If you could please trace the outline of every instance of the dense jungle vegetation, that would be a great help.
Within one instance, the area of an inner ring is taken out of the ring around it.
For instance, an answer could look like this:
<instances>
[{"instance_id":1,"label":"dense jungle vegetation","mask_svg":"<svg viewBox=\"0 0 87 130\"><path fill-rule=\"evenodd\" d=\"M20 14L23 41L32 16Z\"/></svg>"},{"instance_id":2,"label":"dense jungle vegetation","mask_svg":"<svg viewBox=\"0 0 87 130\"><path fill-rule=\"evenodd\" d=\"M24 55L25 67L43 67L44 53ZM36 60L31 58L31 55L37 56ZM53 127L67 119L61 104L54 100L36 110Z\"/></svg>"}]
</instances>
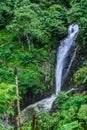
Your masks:
<instances>
[{"instance_id":1,"label":"dense jungle vegetation","mask_svg":"<svg viewBox=\"0 0 87 130\"><path fill-rule=\"evenodd\" d=\"M75 87L75 88L84 87L84 91L76 94L69 94L64 92L60 92L57 98L54 103L56 108L50 113L37 113L38 118L38 122L32 128L32 122L26 122L22 127L23 130L87 130L87 0L0 0L0 130L12 130L16 129L14 121L15 122L17 114L16 100L20 99L21 105L21 110L28 105L43 97L49 95L53 90L55 86L54 79L56 55L57 46L58 48L60 42L67 34L67 29L69 25L73 23L77 23L80 27L80 31L76 42L77 44L77 52L75 65L72 76L68 82L68 88ZM19 95L16 95L15 74L15 66L17 69L19 91ZM10 126L8 127L4 125L4 119L7 114Z\"/></svg>"}]
</instances>

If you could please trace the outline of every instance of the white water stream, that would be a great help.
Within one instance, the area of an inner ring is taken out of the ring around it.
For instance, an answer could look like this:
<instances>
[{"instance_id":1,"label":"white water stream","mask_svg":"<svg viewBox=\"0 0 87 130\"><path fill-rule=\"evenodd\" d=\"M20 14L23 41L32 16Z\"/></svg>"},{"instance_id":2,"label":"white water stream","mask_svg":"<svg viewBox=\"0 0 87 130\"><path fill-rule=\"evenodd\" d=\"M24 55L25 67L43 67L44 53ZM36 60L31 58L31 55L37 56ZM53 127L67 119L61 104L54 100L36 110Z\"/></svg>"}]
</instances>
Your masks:
<instances>
[{"instance_id":1,"label":"white water stream","mask_svg":"<svg viewBox=\"0 0 87 130\"><path fill-rule=\"evenodd\" d=\"M62 90L61 89L62 82L63 72L65 62L67 62L66 59L68 56L69 54L70 56L70 50L74 45L75 47L75 40L77 36L79 29L78 25L74 24L72 24L71 26L70 24L68 31L68 35L65 39L61 41L61 44L58 50L57 55L57 61L55 73L55 77L56 81L55 79L56 83L56 93L57 95L58 91ZM76 53L76 48L75 51L74 51L72 56L68 65L68 67L65 74L64 73L65 77L66 77L69 71L73 61Z\"/></svg>"},{"instance_id":2,"label":"white water stream","mask_svg":"<svg viewBox=\"0 0 87 130\"><path fill-rule=\"evenodd\" d=\"M76 53L76 49L75 48L71 56L69 61L68 66L65 72L63 72L64 70L65 63L67 62L66 60L68 56L69 54L70 56L70 52L73 46L75 46L75 42L77 35L79 31L79 28L77 24L72 24L71 26L70 24L68 31L68 35L65 39L61 41L61 45L60 46L57 53L57 60L55 72L56 88L56 93L50 97L37 102L27 107L23 110L21 114L22 116L22 122L28 121L31 117L30 115L33 115L31 114L39 111L41 111L45 112L50 111L50 110L52 107L52 105L54 101L56 98L57 93L61 90L62 80L62 77L65 77L63 79L65 80L66 77L69 71L71 66Z\"/></svg>"}]
</instances>

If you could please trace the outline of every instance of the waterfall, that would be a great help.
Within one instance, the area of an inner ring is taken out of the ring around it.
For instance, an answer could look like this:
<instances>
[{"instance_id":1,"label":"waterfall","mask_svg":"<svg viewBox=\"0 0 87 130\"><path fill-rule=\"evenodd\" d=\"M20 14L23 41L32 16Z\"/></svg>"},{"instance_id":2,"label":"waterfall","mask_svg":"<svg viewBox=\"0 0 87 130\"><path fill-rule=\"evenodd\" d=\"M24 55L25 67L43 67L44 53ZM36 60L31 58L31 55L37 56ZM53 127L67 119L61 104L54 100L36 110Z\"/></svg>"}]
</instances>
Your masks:
<instances>
[{"instance_id":1,"label":"waterfall","mask_svg":"<svg viewBox=\"0 0 87 130\"><path fill-rule=\"evenodd\" d=\"M69 71L71 66L76 53L75 42L79 29L78 25L77 24L73 24L69 26L68 32L68 36L63 40L62 40L59 48L57 54L57 61L55 73L56 91L56 95L61 89L61 87ZM65 66L66 68L65 73L64 70ZM66 63L69 62L68 64ZM73 52L72 50L73 48Z\"/></svg>"},{"instance_id":2,"label":"waterfall","mask_svg":"<svg viewBox=\"0 0 87 130\"><path fill-rule=\"evenodd\" d=\"M56 87L56 94L54 94L47 98L37 102L31 105L30 105L27 107L21 112L22 122L28 121L30 121L28 120L32 118L32 114L33 114L40 111L45 112L51 111L50 110L52 107L52 105L55 99L56 99L56 96L59 90L60 92L62 83L62 81L63 83L69 71L74 58L76 53L75 41L78 33L79 29L78 25L74 24L73 24L69 26L68 32L68 36L63 40L62 40L59 48L57 54L57 62L55 71Z\"/></svg>"}]
</instances>

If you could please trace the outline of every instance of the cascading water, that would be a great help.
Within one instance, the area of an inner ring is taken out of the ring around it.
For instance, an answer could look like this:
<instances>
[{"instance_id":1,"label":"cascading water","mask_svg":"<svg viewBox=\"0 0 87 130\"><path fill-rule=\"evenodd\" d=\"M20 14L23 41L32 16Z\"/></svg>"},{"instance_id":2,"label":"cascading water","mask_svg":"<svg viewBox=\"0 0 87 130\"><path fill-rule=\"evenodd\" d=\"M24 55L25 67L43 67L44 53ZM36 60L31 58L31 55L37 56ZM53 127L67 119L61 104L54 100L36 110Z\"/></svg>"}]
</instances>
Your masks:
<instances>
[{"instance_id":1,"label":"cascading water","mask_svg":"<svg viewBox=\"0 0 87 130\"><path fill-rule=\"evenodd\" d=\"M29 106L23 110L21 114L22 116L22 122L28 121L32 116L32 113L39 112L37 111L41 111L45 112L50 111L51 108L53 103L56 98L56 96L58 92L59 91L61 90L61 86L63 81L61 80L65 80L66 77L68 73L72 63L75 56L76 51L75 46L75 40L77 36L79 29L78 25L74 24L70 25L68 30L68 34L67 38L66 38L62 41L57 53L57 61L55 73L56 85L56 94L55 94L50 97L37 102Z\"/></svg>"},{"instance_id":2,"label":"cascading water","mask_svg":"<svg viewBox=\"0 0 87 130\"><path fill-rule=\"evenodd\" d=\"M71 26L70 24L68 31L68 35L66 39L65 37L65 39L61 41L61 44L58 50L57 55L57 61L55 73L56 87L56 94L61 90L62 82L64 82L65 79L69 71L74 58L76 53L75 42L75 40L77 36L79 29L78 25L74 24L72 24ZM67 62L69 62L67 66L65 73L64 71L64 67L66 67ZM73 48L73 53L72 51Z\"/></svg>"}]
</instances>

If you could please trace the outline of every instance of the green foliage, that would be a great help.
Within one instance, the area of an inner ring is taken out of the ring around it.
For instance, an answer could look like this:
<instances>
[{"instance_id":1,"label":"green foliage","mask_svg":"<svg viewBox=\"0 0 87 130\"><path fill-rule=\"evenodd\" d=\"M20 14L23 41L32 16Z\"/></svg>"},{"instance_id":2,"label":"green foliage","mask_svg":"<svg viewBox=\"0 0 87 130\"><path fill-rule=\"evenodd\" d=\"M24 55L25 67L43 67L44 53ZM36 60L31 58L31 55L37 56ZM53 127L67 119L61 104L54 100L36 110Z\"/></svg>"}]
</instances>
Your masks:
<instances>
[{"instance_id":1,"label":"green foliage","mask_svg":"<svg viewBox=\"0 0 87 130\"><path fill-rule=\"evenodd\" d=\"M84 130L81 125L81 124L77 122L79 121L74 121L74 122L63 125L59 130L73 130L77 129L80 130Z\"/></svg>"},{"instance_id":2,"label":"green foliage","mask_svg":"<svg viewBox=\"0 0 87 130\"><path fill-rule=\"evenodd\" d=\"M62 92L59 92L57 98L54 103L55 103L55 104L57 107L57 109L61 109L62 104L66 102L69 98L69 97L66 93Z\"/></svg>"},{"instance_id":3,"label":"green foliage","mask_svg":"<svg viewBox=\"0 0 87 130\"><path fill-rule=\"evenodd\" d=\"M87 97L83 95L76 94L76 95L73 96L75 97L70 97L68 101L67 99L67 102L64 103L62 107L62 108L67 110L70 109L71 105L72 107L76 107L79 108L82 104L86 103Z\"/></svg>"},{"instance_id":4,"label":"green foliage","mask_svg":"<svg viewBox=\"0 0 87 130\"><path fill-rule=\"evenodd\" d=\"M56 111L52 113L37 113L38 120L38 124L37 125L39 130L78 130L76 129L81 130L85 130L83 129L87 128L87 103L86 105L87 101L87 96L82 94L83 95L79 94L81 95L77 94L79 95L73 95L72 97L68 97L66 93L60 93L62 94L58 95L58 98L61 99L62 96L63 98L61 104L61 106L59 110L58 106L57 107ZM60 101L60 100L56 99L56 105L57 105L59 105ZM30 128L31 127L31 123L27 125L26 129Z\"/></svg>"},{"instance_id":5,"label":"green foliage","mask_svg":"<svg viewBox=\"0 0 87 130\"><path fill-rule=\"evenodd\" d=\"M19 70L19 87L21 92L19 93L24 94L30 91L30 93L36 94L43 91L45 88L44 79L45 75L44 68L43 69L42 64L48 59L50 51L49 51L48 47L45 46L44 48L35 49L35 48L28 52L26 46L24 48L22 42L19 42L18 39L17 40L17 42L15 42L15 36L15 32L14 35L6 32L7 31L1 31L0 34L0 41L1 45L0 54L0 67L1 65L0 74L0 80L1 84L3 82L14 84L15 82L15 76L13 70L16 65L21 71L21 73ZM19 50L20 48L20 52ZM22 76L23 75L25 76Z\"/></svg>"},{"instance_id":6,"label":"green foliage","mask_svg":"<svg viewBox=\"0 0 87 130\"><path fill-rule=\"evenodd\" d=\"M5 113L9 114L13 114L13 104L15 99L17 99L16 95L14 93L14 87L16 86L12 85L3 83L1 84L0 85L0 113L3 114L3 113L7 114Z\"/></svg>"},{"instance_id":7,"label":"green foliage","mask_svg":"<svg viewBox=\"0 0 87 130\"><path fill-rule=\"evenodd\" d=\"M22 130L31 130L31 123L29 122L30 123L26 123L22 126ZM18 130L20 130L19 128Z\"/></svg>"},{"instance_id":8,"label":"green foliage","mask_svg":"<svg viewBox=\"0 0 87 130\"><path fill-rule=\"evenodd\" d=\"M52 37L52 41L51 46L54 42L54 46L57 42L57 38L61 39L61 36L64 36L66 33L66 26L65 28L66 20L66 9L59 5L53 4L55 5L50 6L50 8L49 8L42 13L44 13L44 17L42 19L42 23L45 24L46 31L50 34L50 37L49 38L51 43L51 39Z\"/></svg>"},{"instance_id":9,"label":"green foliage","mask_svg":"<svg viewBox=\"0 0 87 130\"><path fill-rule=\"evenodd\" d=\"M70 8L70 10L68 12L68 19L69 23L75 22L76 24L77 22L80 27L80 31L78 43L80 46L81 48L81 45L85 45L87 48L86 44L87 45L86 43L87 39L87 32L86 34L87 26L86 22L87 16L87 7L86 9L87 5L87 1L83 0L74 0L70 1L72 2L72 8Z\"/></svg>"},{"instance_id":10,"label":"green foliage","mask_svg":"<svg viewBox=\"0 0 87 130\"><path fill-rule=\"evenodd\" d=\"M6 67L3 67L3 69L0 69L0 83L4 82L4 81L9 84L11 83L11 84L15 82L14 74L12 69L8 69L8 71Z\"/></svg>"},{"instance_id":11,"label":"green foliage","mask_svg":"<svg viewBox=\"0 0 87 130\"><path fill-rule=\"evenodd\" d=\"M82 104L78 112L78 118L82 120L86 121L86 125L87 123L87 104L83 105Z\"/></svg>"},{"instance_id":12,"label":"green foliage","mask_svg":"<svg viewBox=\"0 0 87 130\"><path fill-rule=\"evenodd\" d=\"M77 120L78 116L77 115L78 112L80 107L82 106L80 105L86 104L87 98L87 96L81 95L75 95L71 97L67 96L67 94L65 93L61 93L58 97L55 102L56 108L57 109L61 111L59 113L61 121L60 122L59 126L65 124L69 123L73 121ZM61 94L62 96L64 98L61 98ZM59 97L59 101L58 99ZM78 120L79 122L79 119Z\"/></svg>"},{"instance_id":13,"label":"green foliage","mask_svg":"<svg viewBox=\"0 0 87 130\"><path fill-rule=\"evenodd\" d=\"M27 94L25 93L29 91L32 92L34 94L38 94L38 93L43 91L45 88L44 84L41 82L41 79L43 79L42 75L38 72L34 70L34 72L31 68L31 70L28 70L20 71L18 75L19 79L19 88L21 93L24 94L22 93Z\"/></svg>"},{"instance_id":14,"label":"green foliage","mask_svg":"<svg viewBox=\"0 0 87 130\"><path fill-rule=\"evenodd\" d=\"M77 85L85 85L83 86L87 87L87 62L86 60L83 66L84 67L79 68L79 71L78 69L76 73L75 71L75 73L73 77L74 77L74 81L76 84Z\"/></svg>"},{"instance_id":15,"label":"green foliage","mask_svg":"<svg viewBox=\"0 0 87 130\"><path fill-rule=\"evenodd\" d=\"M43 27L44 27L41 21L40 22L40 17L41 13L40 15L41 10L37 4L31 4L26 6L24 5L19 8L16 8L15 12L14 10L14 17L15 15L13 22L10 26L6 27L9 29L7 30L11 29L17 33L18 36L19 34L19 37L25 37L26 41L27 43L28 41L27 42L27 37L28 37L30 44L33 38L34 39L38 40L38 42L42 42L43 43L48 41L48 35L46 31L45 31Z\"/></svg>"},{"instance_id":16,"label":"green foliage","mask_svg":"<svg viewBox=\"0 0 87 130\"><path fill-rule=\"evenodd\" d=\"M21 92L19 93L25 93L29 92L36 93L36 94L43 91L46 88L45 77L47 77L49 85L49 86L53 87L53 75L54 67L53 65L51 70L48 65L45 66L49 60L49 64L53 64L55 59L51 60L50 55L52 58L54 54L50 54L50 52L51 48L56 46L57 44L58 39L60 40L66 33L66 25L67 21L66 14L67 11L65 7L61 4L60 3L62 2L56 1L54 2L53 0L49 2L45 1L37 1L21 0L12 1L7 0L2 2L1 3L2 7L1 8L1 17L2 15L4 21L0 20L5 28L3 28L5 29L0 31L0 66L2 67L0 70L1 77L0 78L0 82L13 83L15 82L14 77L13 69L16 65L21 71L20 73L19 71L19 87ZM43 9L41 4L45 4L44 5L46 8ZM48 8L47 4L48 2L49 6ZM21 75L24 74L24 77ZM3 11L5 15L3 15Z\"/></svg>"},{"instance_id":17,"label":"green foliage","mask_svg":"<svg viewBox=\"0 0 87 130\"><path fill-rule=\"evenodd\" d=\"M5 125L8 125L8 124L6 124L4 123L6 119L4 118L7 118L3 116L8 116L8 121L10 116L14 116L14 109L15 105L14 107L14 101L20 97L17 97L16 94L15 85L3 83L1 83L0 86L0 129L2 130L6 130L7 128L6 129ZM10 123L9 125L8 128L8 130L13 130L13 128L14 127L10 126Z\"/></svg>"},{"instance_id":18,"label":"green foliage","mask_svg":"<svg viewBox=\"0 0 87 130\"><path fill-rule=\"evenodd\" d=\"M10 126L7 128L4 126L2 121L0 119L0 129L2 130L6 130L6 129L10 130L14 130L15 129L11 126Z\"/></svg>"},{"instance_id":19,"label":"green foliage","mask_svg":"<svg viewBox=\"0 0 87 130\"><path fill-rule=\"evenodd\" d=\"M12 30L16 32L19 37L25 37L26 41L26 44L28 41L31 45L33 40L34 44L37 42L40 42L40 44L45 44L50 42L52 38L55 38L52 40L56 45L57 40L57 36L60 37L65 34L66 28L65 29L66 19L66 9L60 5L57 5L55 4L51 6L47 9L46 10L42 10L38 4L32 3L34 4L30 3L32 4L22 4L19 8L15 8L14 13L14 18L12 22L8 27L7 25L7 29L11 31Z\"/></svg>"},{"instance_id":20,"label":"green foliage","mask_svg":"<svg viewBox=\"0 0 87 130\"><path fill-rule=\"evenodd\" d=\"M38 126L40 130L43 130L41 129L46 130L53 130L51 129L57 130L54 128L57 128L58 124L58 118L55 117L57 116L52 116L48 113L47 112L44 117L44 114L44 113L40 114L39 115L39 121Z\"/></svg>"},{"instance_id":21,"label":"green foliage","mask_svg":"<svg viewBox=\"0 0 87 130\"><path fill-rule=\"evenodd\" d=\"M39 48L41 49L36 50L38 49L33 49L32 51L24 53L22 56L21 61L21 65L27 67L25 66L29 66L31 64L38 64L35 66L39 65L43 65L41 64L46 61L49 55L49 51L48 53L47 50L43 48Z\"/></svg>"},{"instance_id":22,"label":"green foliage","mask_svg":"<svg viewBox=\"0 0 87 130\"><path fill-rule=\"evenodd\" d=\"M50 7L50 6L55 4L60 5L62 5L68 8L69 7L70 7L69 1L67 0L66 1L62 0L54 0L56 1L52 0L48 1L50 0L41 0L43 1L37 0L29 0L33 3L37 3L41 6L40 7L45 9Z\"/></svg>"},{"instance_id":23,"label":"green foliage","mask_svg":"<svg viewBox=\"0 0 87 130\"><path fill-rule=\"evenodd\" d=\"M10 0L4 0L2 1L0 0L0 28L2 28L6 26L10 21L12 17L12 9L14 4L13 0L8 1ZM9 20L9 18L10 18L10 19Z\"/></svg>"}]
</instances>

